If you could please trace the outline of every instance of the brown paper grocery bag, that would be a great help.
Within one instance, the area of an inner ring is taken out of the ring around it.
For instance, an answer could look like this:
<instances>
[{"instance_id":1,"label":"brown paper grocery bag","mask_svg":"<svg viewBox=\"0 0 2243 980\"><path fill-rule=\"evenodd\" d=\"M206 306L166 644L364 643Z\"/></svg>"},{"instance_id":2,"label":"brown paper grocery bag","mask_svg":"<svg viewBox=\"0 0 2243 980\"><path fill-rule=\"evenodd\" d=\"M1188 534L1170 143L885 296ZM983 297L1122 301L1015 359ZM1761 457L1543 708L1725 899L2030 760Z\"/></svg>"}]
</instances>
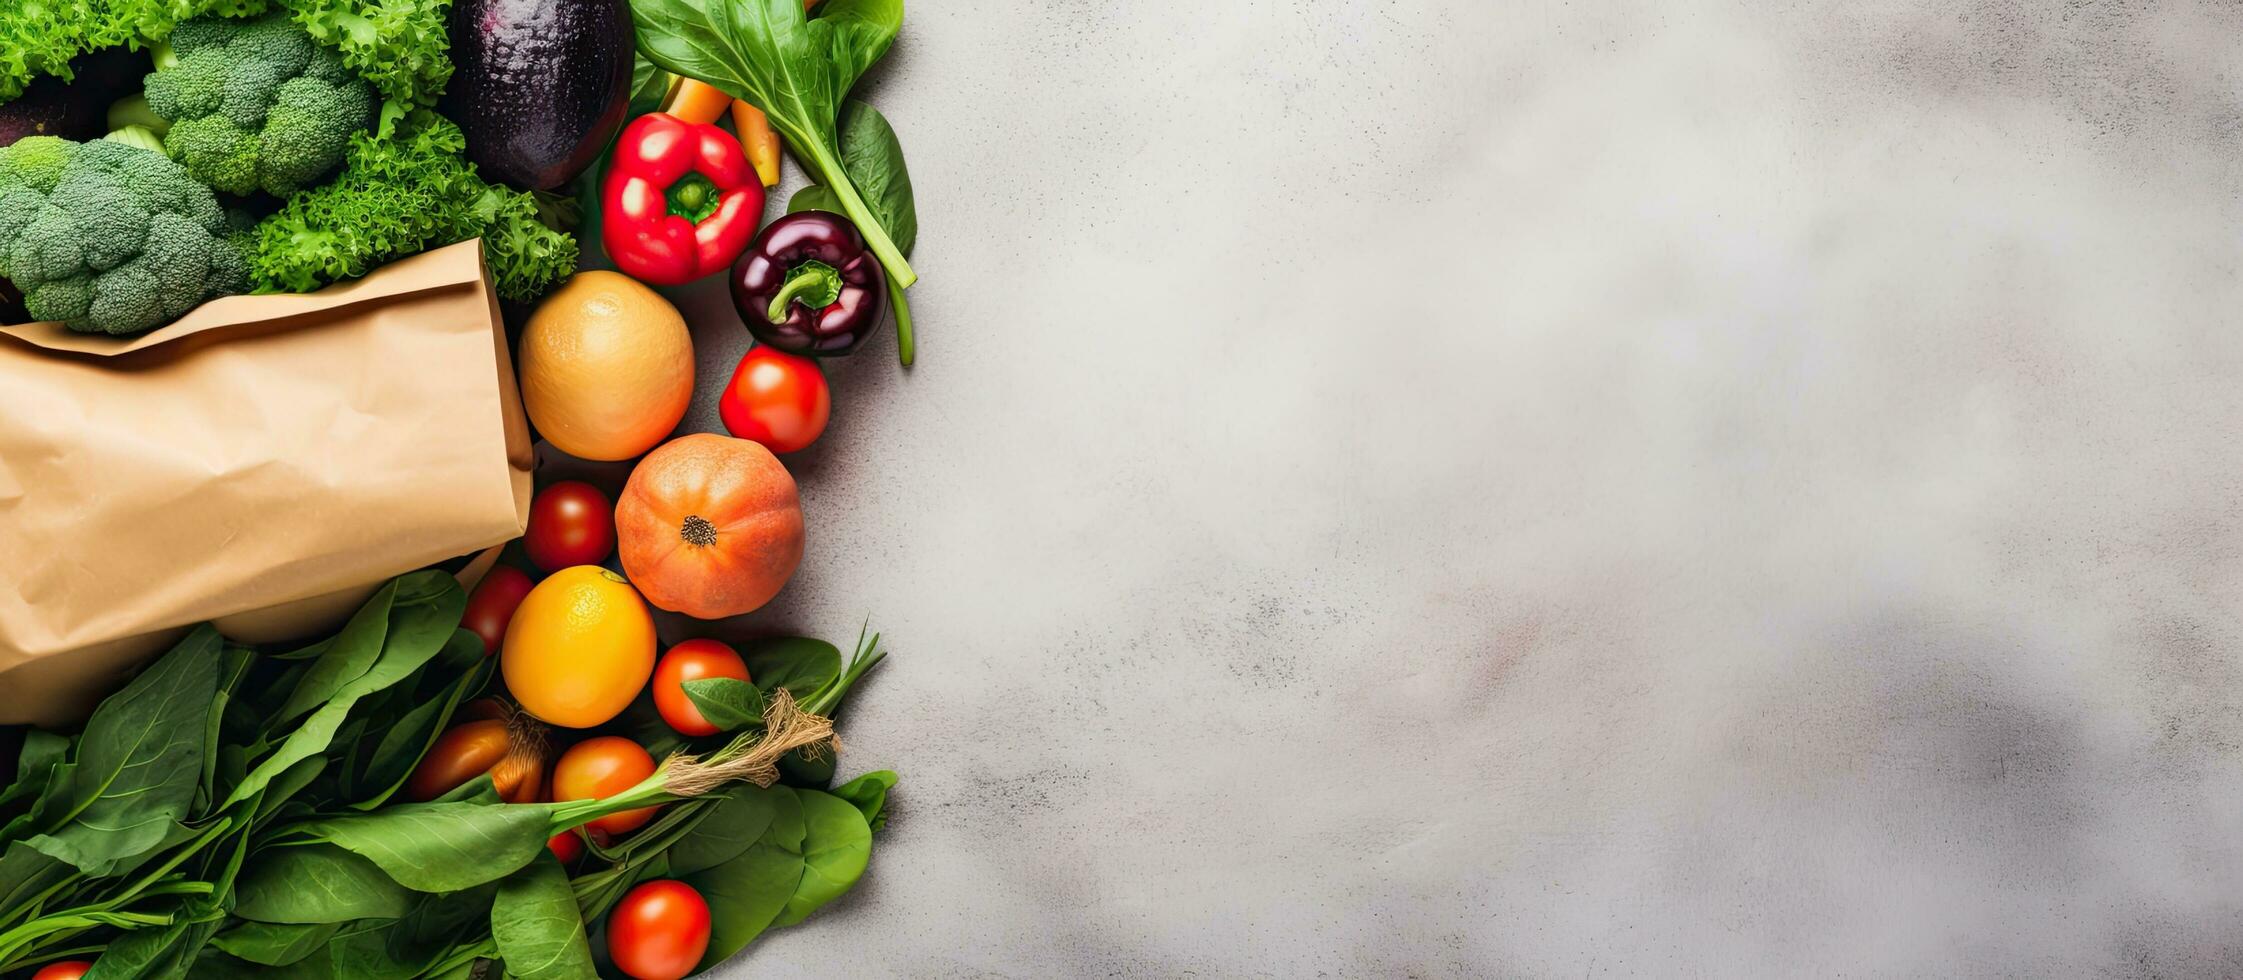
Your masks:
<instances>
[{"instance_id":1,"label":"brown paper grocery bag","mask_svg":"<svg viewBox=\"0 0 2243 980\"><path fill-rule=\"evenodd\" d=\"M388 577L517 537L526 522L534 458L495 301L474 241L394 262L365 278L306 295L234 296L206 303L173 324L133 339L73 334L52 323L0 327L0 723L59 723L83 716L125 673L199 621L232 616L249 633L288 631L236 615L294 603L294 620L322 605L349 609L351 596Z\"/></svg>"}]
</instances>

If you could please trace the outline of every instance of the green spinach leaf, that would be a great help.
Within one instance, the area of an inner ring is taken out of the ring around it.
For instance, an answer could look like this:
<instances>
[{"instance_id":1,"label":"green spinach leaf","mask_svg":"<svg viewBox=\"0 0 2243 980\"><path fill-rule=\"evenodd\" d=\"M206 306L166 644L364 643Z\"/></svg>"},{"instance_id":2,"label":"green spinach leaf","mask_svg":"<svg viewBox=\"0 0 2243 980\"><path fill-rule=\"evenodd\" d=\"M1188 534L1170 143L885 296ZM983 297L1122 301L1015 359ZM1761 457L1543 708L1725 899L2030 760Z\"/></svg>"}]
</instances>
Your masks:
<instances>
[{"instance_id":1,"label":"green spinach leaf","mask_svg":"<svg viewBox=\"0 0 2243 980\"><path fill-rule=\"evenodd\" d=\"M804 870L792 895L772 925L785 926L803 921L810 913L846 893L860 879L870 860L871 831L862 813L851 802L818 790L795 790L802 806L805 832L802 854Z\"/></svg>"},{"instance_id":2,"label":"green spinach leaf","mask_svg":"<svg viewBox=\"0 0 2243 980\"><path fill-rule=\"evenodd\" d=\"M309 924L283 924L254 921L241 921L212 937L212 946L240 960L257 965L276 967L292 965L321 950L342 926L340 922Z\"/></svg>"},{"instance_id":3,"label":"green spinach leaf","mask_svg":"<svg viewBox=\"0 0 2243 980\"><path fill-rule=\"evenodd\" d=\"M672 872L681 876L694 874L729 862L762 839L777 817L781 800L791 795L784 787L765 788L747 784L729 790L713 802L694 828L670 847L668 855Z\"/></svg>"},{"instance_id":4,"label":"green spinach leaf","mask_svg":"<svg viewBox=\"0 0 2243 980\"><path fill-rule=\"evenodd\" d=\"M888 231L898 249L908 256L914 248L918 228L914 193L899 138L883 115L869 104L853 99L845 101L840 117L838 135L844 170L855 184L867 206Z\"/></svg>"},{"instance_id":5,"label":"green spinach leaf","mask_svg":"<svg viewBox=\"0 0 2243 980\"><path fill-rule=\"evenodd\" d=\"M757 842L729 861L681 879L699 891L711 907L712 933L701 967L705 970L731 957L768 929L790 900L804 872L803 849L805 835L804 812L798 796L782 789L773 802L773 819Z\"/></svg>"},{"instance_id":6,"label":"green spinach leaf","mask_svg":"<svg viewBox=\"0 0 2243 980\"><path fill-rule=\"evenodd\" d=\"M508 975L529 980L573 980L594 975L591 953L578 905L567 874L557 860L544 855L501 882L491 914L490 928Z\"/></svg>"},{"instance_id":7,"label":"green spinach leaf","mask_svg":"<svg viewBox=\"0 0 2243 980\"><path fill-rule=\"evenodd\" d=\"M887 817L885 805L887 794L898 782L898 775L893 771L882 770L866 773L849 782L830 791L835 796L848 801L857 807L864 817L870 830L876 834L885 828Z\"/></svg>"},{"instance_id":8,"label":"green spinach leaf","mask_svg":"<svg viewBox=\"0 0 2243 980\"><path fill-rule=\"evenodd\" d=\"M460 704L469 694L480 689L488 680L490 659L484 658L457 679L441 698L430 700L404 713L383 735L372 754L362 781L370 792L352 805L356 809L371 809L389 800L409 778L413 769L441 735ZM456 649L457 644L447 644L446 650Z\"/></svg>"},{"instance_id":9,"label":"green spinach leaf","mask_svg":"<svg viewBox=\"0 0 2243 980\"><path fill-rule=\"evenodd\" d=\"M279 924L333 924L367 918L397 918L410 911L415 896L366 858L342 848L324 844L264 848L247 864L236 886L235 914L246 919Z\"/></svg>"},{"instance_id":10,"label":"green spinach leaf","mask_svg":"<svg viewBox=\"0 0 2243 980\"><path fill-rule=\"evenodd\" d=\"M399 884L419 892L449 892L483 885L506 877L545 851L551 807L543 804L490 805L470 802L401 805L365 813L306 821L284 830L290 839L328 842L370 859Z\"/></svg>"},{"instance_id":11,"label":"green spinach leaf","mask_svg":"<svg viewBox=\"0 0 2243 980\"><path fill-rule=\"evenodd\" d=\"M397 623L370 669L340 687L328 702L306 717L302 725L256 766L228 796L225 805L229 806L264 788L266 782L300 760L326 751L359 699L403 681L440 652L447 645L481 644L473 633L456 628L464 597L456 581L444 576L451 586L448 602L403 606ZM441 630L435 627L448 610L451 618Z\"/></svg>"},{"instance_id":12,"label":"green spinach leaf","mask_svg":"<svg viewBox=\"0 0 2243 980\"><path fill-rule=\"evenodd\" d=\"M29 845L96 877L112 874L121 863L143 857L188 816L200 784L204 741L216 694L222 642L215 630L202 626L115 695L101 702L80 738L62 809L44 816L45 833L25 839Z\"/></svg>"},{"instance_id":13,"label":"green spinach leaf","mask_svg":"<svg viewBox=\"0 0 2243 980\"><path fill-rule=\"evenodd\" d=\"M199 896L181 903L170 924L133 929L109 944L83 976L88 980L184 980L225 916L222 908L209 898Z\"/></svg>"}]
</instances>

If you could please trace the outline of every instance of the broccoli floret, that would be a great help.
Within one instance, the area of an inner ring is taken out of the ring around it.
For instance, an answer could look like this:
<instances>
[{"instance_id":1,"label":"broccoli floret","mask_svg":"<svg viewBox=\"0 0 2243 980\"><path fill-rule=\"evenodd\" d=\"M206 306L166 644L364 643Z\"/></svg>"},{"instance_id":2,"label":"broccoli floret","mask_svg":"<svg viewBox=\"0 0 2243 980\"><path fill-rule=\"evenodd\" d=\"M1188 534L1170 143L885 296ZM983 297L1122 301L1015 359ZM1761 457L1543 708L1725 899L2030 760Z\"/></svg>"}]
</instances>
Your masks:
<instances>
[{"instance_id":1,"label":"broccoli floret","mask_svg":"<svg viewBox=\"0 0 2243 980\"><path fill-rule=\"evenodd\" d=\"M29 315L85 332L134 333L166 323L208 298L247 288L243 233L233 228L209 189L195 182L183 167L157 152L110 139L79 143L49 137L32 137L0 150L0 278L12 280L23 293Z\"/></svg>"},{"instance_id":2,"label":"broccoli floret","mask_svg":"<svg viewBox=\"0 0 2243 980\"><path fill-rule=\"evenodd\" d=\"M340 55L321 46L283 12L248 21L208 18L182 23L169 38L174 62L146 76L145 93L150 111L173 124L165 137L166 150L199 181L224 193L245 194L260 190L283 198L331 173L342 161L351 135L372 125L377 107L372 87L345 68Z\"/></svg>"}]
</instances>

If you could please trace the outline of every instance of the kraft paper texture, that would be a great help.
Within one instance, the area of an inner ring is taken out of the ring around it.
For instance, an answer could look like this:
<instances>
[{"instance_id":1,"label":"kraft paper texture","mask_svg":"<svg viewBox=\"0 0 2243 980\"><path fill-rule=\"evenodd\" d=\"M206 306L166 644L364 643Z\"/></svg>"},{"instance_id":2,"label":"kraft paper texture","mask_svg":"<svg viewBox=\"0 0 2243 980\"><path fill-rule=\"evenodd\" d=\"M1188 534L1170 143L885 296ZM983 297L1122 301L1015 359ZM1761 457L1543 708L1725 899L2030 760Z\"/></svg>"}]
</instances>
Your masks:
<instances>
[{"instance_id":1,"label":"kraft paper texture","mask_svg":"<svg viewBox=\"0 0 2243 980\"><path fill-rule=\"evenodd\" d=\"M82 716L135 666L196 623L225 616L250 640L273 640L316 623L372 582L517 537L526 522L534 459L501 321L474 241L396 262L365 278L311 294L230 297L206 303L170 326L133 338L75 334L49 322L0 328L0 723L62 723Z\"/></svg>"}]
</instances>

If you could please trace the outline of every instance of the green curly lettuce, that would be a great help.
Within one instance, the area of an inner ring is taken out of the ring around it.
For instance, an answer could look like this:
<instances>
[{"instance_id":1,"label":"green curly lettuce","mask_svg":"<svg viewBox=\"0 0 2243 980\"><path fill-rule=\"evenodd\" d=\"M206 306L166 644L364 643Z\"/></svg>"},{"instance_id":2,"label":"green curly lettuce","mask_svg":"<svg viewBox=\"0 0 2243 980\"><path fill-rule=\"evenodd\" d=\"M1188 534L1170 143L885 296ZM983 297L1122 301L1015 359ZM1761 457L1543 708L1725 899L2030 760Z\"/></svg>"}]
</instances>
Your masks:
<instances>
[{"instance_id":1,"label":"green curly lettuce","mask_svg":"<svg viewBox=\"0 0 2243 980\"><path fill-rule=\"evenodd\" d=\"M304 292L341 279L360 277L392 259L479 237L496 290L505 299L527 301L542 296L573 272L579 252L575 238L541 224L533 196L484 182L464 157L465 138L456 125L428 110L417 110L402 119L390 139L362 133L353 138L343 170L332 183L293 196L282 209L259 223L250 260L252 277L261 291Z\"/></svg>"},{"instance_id":2,"label":"green curly lettuce","mask_svg":"<svg viewBox=\"0 0 2243 980\"><path fill-rule=\"evenodd\" d=\"M373 86L381 99L377 131L387 136L412 108L434 106L454 69L448 55L448 0L0 0L0 103L15 99L32 79L46 74L71 79L70 59L85 52L126 45L138 47L166 39L178 24L201 16L253 17L274 9L286 9L311 36L341 56L345 65Z\"/></svg>"},{"instance_id":3,"label":"green curly lettuce","mask_svg":"<svg viewBox=\"0 0 2243 980\"><path fill-rule=\"evenodd\" d=\"M165 38L179 22L205 15L243 17L265 12L269 0L21 0L15 3L0 3L0 103L15 99L34 78L50 74L69 82L74 76L70 59L88 52L123 46L139 47ZM303 0L308 6L323 0Z\"/></svg>"},{"instance_id":4,"label":"green curly lettuce","mask_svg":"<svg viewBox=\"0 0 2243 980\"><path fill-rule=\"evenodd\" d=\"M346 66L373 85L382 100L376 132L388 136L413 108L434 106L454 69L448 55L448 15L450 0L282 0L294 11L297 23L319 41L340 53Z\"/></svg>"}]
</instances>

